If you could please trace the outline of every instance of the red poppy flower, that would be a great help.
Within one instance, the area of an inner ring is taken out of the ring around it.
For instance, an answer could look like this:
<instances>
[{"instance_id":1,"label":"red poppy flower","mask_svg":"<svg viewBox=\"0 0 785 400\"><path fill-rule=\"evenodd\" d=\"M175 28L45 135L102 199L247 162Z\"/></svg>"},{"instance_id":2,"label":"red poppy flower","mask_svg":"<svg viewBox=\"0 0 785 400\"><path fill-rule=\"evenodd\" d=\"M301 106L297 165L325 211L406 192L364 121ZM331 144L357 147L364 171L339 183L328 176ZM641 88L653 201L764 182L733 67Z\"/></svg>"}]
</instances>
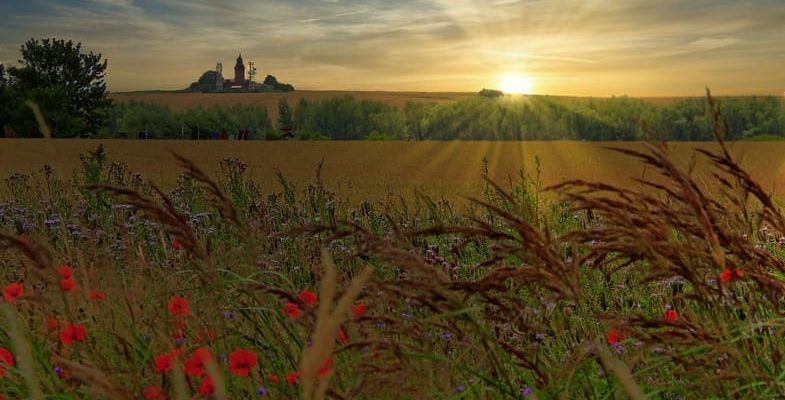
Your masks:
<instances>
[{"instance_id":1,"label":"red poppy flower","mask_svg":"<svg viewBox=\"0 0 785 400\"><path fill-rule=\"evenodd\" d=\"M173 350L168 352L160 354L154 358L156 373L164 373L171 372L174 368L174 359L179 355L179 351Z\"/></svg>"},{"instance_id":2,"label":"red poppy flower","mask_svg":"<svg viewBox=\"0 0 785 400\"><path fill-rule=\"evenodd\" d=\"M294 319L298 319L301 315L302 312L299 307L294 303L288 302L283 305L283 310L290 318Z\"/></svg>"},{"instance_id":3,"label":"red poppy flower","mask_svg":"<svg viewBox=\"0 0 785 400\"><path fill-rule=\"evenodd\" d=\"M741 269L737 269L725 268L719 275L719 279L721 283L726 283L731 282L743 277L744 273Z\"/></svg>"},{"instance_id":4,"label":"red poppy flower","mask_svg":"<svg viewBox=\"0 0 785 400\"><path fill-rule=\"evenodd\" d=\"M362 315L364 315L367 310L367 305L363 303L356 303L352 308L352 312L355 319L359 319Z\"/></svg>"},{"instance_id":5,"label":"red poppy flower","mask_svg":"<svg viewBox=\"0 0 785 400\"><path fill-rule=\"evenodd\" d=\"M299 293L299 299L308 305L313 305L317 303L318 299L317 295L313 292L308 290L304 290Z\"/></svg>"},{"instance_id":6,"label":"red poppy flower","mask_svg":"<svg viewBox=\"0 0 785 400\"><path fill-rule=\"evenodd\" d=\"M176 316L186 316L190 313L188 300L184 297L176 296L171 298L168 304L167 308L171 315Z\"/></svg>"},{"instance_id":7,"label":"red poppy flower","mask_svg":"<svg viewBox=\"0 0 785 400\"><path fill-rule=\"evenodd\" d=\"M176 237L172 242L172 248L176 250L180 250L182 248L182 244L180 242Z\"/></svg>"},{"instance_id":8,"label":"red poppy flower","mask_svg":"<svg viewBox=\"0 0 785 400\"><path fill-rule=\"evenodd\" d=\"M15 361L13 355L7 348L1 347L0 348L0 364L4 364L10 366L15 366Z\"/></svg>"},{"instance_id":9,"label":"red poppy flower","mask_svg":"<svg viewBox=\"0 0 785 400\"><path fill-rule=\"evenodd\" d=\"M287 374L285 379L288 384L293 385L297 383L300 377L300 373L296 371L295 372L291 372Z\"/></svg>"},{"instance_id":10,"label":"red poppy flower","mask_svg":"<svg viewBox=\"0 0 785 400\"><path fill-rule=\"evenodd\" d=\"M664 313L664 318L666 321L673 322L677 320L678 318L678 314L676 310L671 308L671 309L666 310L665 315Z\"/></svg>"},{"instance_id":11,"label":"red poppy flower","mask_svg":"<svg viewBox=\"0 0 785 400\"><path fill-rule=\"evenodd\" d=\"M89 293L89 298L90 300L99 301L105 300L107 298L107 294L105 292L95 289L91 289Z\"/></svg>"},{"instance_id":12,"label":"red poppy flower","mask_svg":"<svg viewBox=\"0 0 785 400\"><path fill-rule=\"evenodd\" d=\"M215 390L215 385L211 376L207 375L208 376L205 376L201 383L199 387L199 393L203 395L207 395L212 394Z\"/></svg>"},{"instance_id":13,"label":"red poppy flower","mask_svg":"<svg viewBox=\"0 0 785 400\"><path fill-rule=\"evenodd\" d=\"M612 345L617 343L625 339L625 335L619 329L615 328L614 328L607 332L606 336L608 343Z\"/></svg>"},{"instance_id":14,"label":"red poppy flower","mask_svg":"<svg viewBox=\"0 0 785 400\"><path fill-rule=\"evenodd\" d=\"M320 377L324 377L328 375L332 366L333 362L332 358L328 357L317 371L317 376Z\"/></svg>"},{"instance_id":15,"label":"red poppy flower","mask_svg":"<svg viewBox=\"0 0 785 400\"><path fill-rule=\"evenodd\" d=\"M201 376L205 374L206 370L205 365L214 362L211 354L209 349L203 347L195 350L189 358L185 362L185 370L186 374L196 376Z\"/></svg>"},{"instance_id":16,"label":"red poppy flower","mask_svg":"<svg viewBox=\"0 0 785 400\"><path fill-rule=\"evenodd\" d=\"M47 316L46 319L46 324L48 329L51 330L56 330L58 327L58 321L56 317L52 316Z\"/></svg>"},{"instance_id":17,"label":"red poppy flower","mask_svg":"<svg viewBox=\"0 0 785 400\"><path fill-rule=\"evenodd\" d=\"M60 286L62 290L66 292L70 292L74 290L75 289L77 285L75 280L71 278L66 278L68 279L62 279L60 283Z\"/></svg>"},{"instance_id":18,"label":"red poppy flower","mask_svg":"<svg viewBox=\"0 0 785 400\"><path fill-rule=\"evenodd\" d=\"M267 378L269 382L274 384L279 382L279 378L277 374L275 374L271 373L267 375Z\"/></svg>"},{"instance_id":19,"label":"red poppy flower","mask_svg":"<svg viewBox=\"0 0 785 400\"><path fill-rule=\"evenodd\" d=\"M159 387L155 385L150 385L145 387L142 391L143 398L146 400L164 400L165 398L163 391Z\"/></svg>"},{"instance_id":20,"label":"red poppy flower","mask_svg":"<svg viewBox=\"0 0 785 400\"><path fill-rule=\"evenodd\" d=\"M4 377L6 373L5 369L1 364L0 367L0 378L4 378Z\"/></svg>"},{"instance_id":21,"label":"red poppy flower","mask_svg":"<svg viewBox=\"0 0 785 400\"><path fill-rule=\"evenodd\" d=\"M62 344L69 346L75 341L78 342L84 342L86 335L86 330L83 325L79 324L68 323L65 328L61 329L59 337Z\"/></svg>"},{"instance_id":22,"label":"red poppy flower","mask_svg":"<svg viewBox=\"0 0 785 400\"><path fill-rule=\"evenodd\" d=\"M337 332L337 338L339 342L345 345L349 343L349 338L345 331L343 329L339 329Z\"/></svg>"},{"instance_id":23,"label":"red poppy flower","mask_svg":"<svg viewBox=\"0 0 785 400\"><path fill-rule=\"evenodd\" d=\"M229 370L236 375L242 377L247 377L251 371L257 364L257 358L253 351L245 349L238 349L230 354L229 361Z\"/></svg>"},{"instance_id":24,"label":"red poppy flower","mask_svg":"<svg viewBox=\"0 0 785 400\"><path fill-rule=\"evenodd\" d=\"M73 269L69 266L64 264L57 267L57 271L61 278L62 279L71 279L73 276Z\"/></svg>"},{"instance_id":25,"label":"red poppy flower","mask_svg":"<svg viewBox=\"0 0 785 400\"><path fill-rule=\"evenodd\" d=\"M5 286L3 290L3 297L5 301L9 303L13 303L16 299L22 296L24 291L23 283L12 283Z\"/></svg>"}]
</instances>

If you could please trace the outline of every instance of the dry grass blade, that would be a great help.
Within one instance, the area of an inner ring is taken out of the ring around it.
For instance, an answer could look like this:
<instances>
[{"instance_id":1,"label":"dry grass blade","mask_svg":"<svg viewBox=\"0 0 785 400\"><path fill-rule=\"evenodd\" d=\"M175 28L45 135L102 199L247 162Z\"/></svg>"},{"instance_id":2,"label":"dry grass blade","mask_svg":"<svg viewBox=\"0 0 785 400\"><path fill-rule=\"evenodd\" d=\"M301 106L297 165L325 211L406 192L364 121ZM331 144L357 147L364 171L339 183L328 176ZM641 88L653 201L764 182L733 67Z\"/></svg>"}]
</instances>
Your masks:
<instances>
[{"instance_id":1,"label":"dry grass blade","mask_svg":"<svg viewBox=\"0 0 785 400\"><path fill-rule=\"evenodd\" d=\"M31 347L23 329L15 309L7 303L0 304L5 322L3 329L9 337L12 343L19 365L19 369L23 376L29 392L30 399L37 400L43 400L44 396L34 369L34 360Z\"/></svg>"},{"instance_id":2,"label":"dry grass blade","mask_svg":"<svg viewBox=\"0 0 785 400\"><path fill-rule=\"evenodd\" d=\"M209 377L211 378L214 385L214 390L213 395L216 400L225 400L227 399L225 382L223 376L219 367L216 363L206 363L205 366Z\"/></svg>"},{"instance_id":3,"label":"dry grass blade","mask_svg":"<svg viewBox=\"0 0 785 400\"><path fill-rule=\"evenodd\" d=\"M303 398L307 400L319 400L324 399L327 392L329 375L318 380L318 370L332 354L336 335L340 326L349 314L353 304L359 296L363 287L370 278L372 271L369 266L353 279L351 284L335 306L333 304L337 286L337 272L334 263L327 250L322 248L322 262L325 272L320 285L320 299L317 314L317 318L313 336L312 345L303 351L300 365L302 377Z\"/></svg>"},{"instance_id":4,"label":"dry grass blade","mask_svg":"<svg viewBox=\"0 0 785 400\"><path fill-rule=\"evenodd\" d=\"M616 358L603 346L599 344L595 344L595 352L606 370L613 374L619 382L628 398L635 400L644 400L648 399L643 390L636 382L629 367L620 360Z\"/></svg>"},{"instance_id":5,"label":"dry grass blade","mask_svg":"<svg viewBox=\"0 0 785 400\"><path fill-rule=\"evenodd\" d=\"M30 100L25 101L25 103L33 112L37 123L39 127L39 131L44 138L51 139L51 130L48 125L38 104Z\"/></svg>"}]
</instances>

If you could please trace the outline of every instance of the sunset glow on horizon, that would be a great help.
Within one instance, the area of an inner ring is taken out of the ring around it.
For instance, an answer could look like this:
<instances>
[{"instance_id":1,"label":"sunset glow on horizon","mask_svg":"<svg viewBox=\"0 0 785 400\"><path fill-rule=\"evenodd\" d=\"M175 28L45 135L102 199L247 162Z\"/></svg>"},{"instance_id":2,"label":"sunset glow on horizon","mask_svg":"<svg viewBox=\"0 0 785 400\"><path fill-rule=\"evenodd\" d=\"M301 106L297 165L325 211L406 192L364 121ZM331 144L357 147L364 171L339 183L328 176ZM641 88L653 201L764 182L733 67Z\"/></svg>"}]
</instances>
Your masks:
<instances>
[{"instance_id":1,"label":"sunset glow on horizon","mask_svg":"<svg viewBox=\"0 0 785 400\"><path fill-rule=\"evenodd\" d=\"M389 2L378 0L298 0L294 1L220 0L32 0L24 2L2 2L0 10L6 17L0 29L0 63L13 65L19 57L19 46L29 38L57 37L82 42L85 49L101 53L109 62L107 81L111 91L183 89L221 61L227 70L239 53L257 66L259 80L269 73L301 90L476 91L486 87L517 93L592 96L701 96L707 86L717 95L782 94L785 86L785 6L776 0L666 2L593 0L548 2L528 0L428 0Z\"/></svg>"},{"instance_id":2,"label":"sunset glow on horizon","mask_svg":"<svg viewBox=\"0 0 785 400\"><path fill-rule=\"evenodd\" d=\"M533 77L522 75L508 74L501 77L498 88L505 93L514 94L533 94L535 82Z\"/></svg>"}]
</instances>

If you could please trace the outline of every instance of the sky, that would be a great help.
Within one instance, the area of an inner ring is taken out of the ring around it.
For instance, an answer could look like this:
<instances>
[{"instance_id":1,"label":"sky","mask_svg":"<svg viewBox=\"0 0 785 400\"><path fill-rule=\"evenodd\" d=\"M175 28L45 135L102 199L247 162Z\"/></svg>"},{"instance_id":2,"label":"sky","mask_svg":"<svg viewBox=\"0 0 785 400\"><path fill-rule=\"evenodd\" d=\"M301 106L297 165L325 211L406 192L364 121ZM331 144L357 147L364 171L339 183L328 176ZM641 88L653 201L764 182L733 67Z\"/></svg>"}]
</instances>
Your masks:
<instances>
[{"instance_id":1,"label":"sky","mask_svg":"<svg viewBox=\"0 0 785 400\"><path fill-rule=\"evenodd\" d=\"M19 46L29 38L57 37L82 42L83 48L102 54L109 62L107 81L111 91L182 89L220 61L228 78L238 53L256 64L259 81L268 73L303 90L466 91L509 87L511 82L522 82L527 91L539 94L590 96L701 96L708 86L715 94L785 94L785 1L781 0L622 0L278 0L0 0L0 63L14 64L19 57Z\"/></svg>"}]
</instances>

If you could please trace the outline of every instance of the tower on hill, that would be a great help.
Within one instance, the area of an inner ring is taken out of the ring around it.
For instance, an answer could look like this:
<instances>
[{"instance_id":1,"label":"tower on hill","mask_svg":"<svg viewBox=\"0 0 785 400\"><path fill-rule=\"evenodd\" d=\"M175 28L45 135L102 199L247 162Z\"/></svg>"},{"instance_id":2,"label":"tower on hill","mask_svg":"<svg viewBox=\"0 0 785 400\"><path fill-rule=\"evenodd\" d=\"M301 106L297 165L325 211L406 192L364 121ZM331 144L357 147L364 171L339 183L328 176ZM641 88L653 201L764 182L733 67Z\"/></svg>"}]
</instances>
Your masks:
<instances>
[{"instance_id":1,"label":"tower on hill","mask_svg":"<svg viewBox=\"0 0 785 400\"><path fill-rule=\"evenodd\" d=\"M245 81L245 66L241 54L239 54L234 69L235 72L234 81L236 85L243 85Z\"/></svg>"}]
</instances>

